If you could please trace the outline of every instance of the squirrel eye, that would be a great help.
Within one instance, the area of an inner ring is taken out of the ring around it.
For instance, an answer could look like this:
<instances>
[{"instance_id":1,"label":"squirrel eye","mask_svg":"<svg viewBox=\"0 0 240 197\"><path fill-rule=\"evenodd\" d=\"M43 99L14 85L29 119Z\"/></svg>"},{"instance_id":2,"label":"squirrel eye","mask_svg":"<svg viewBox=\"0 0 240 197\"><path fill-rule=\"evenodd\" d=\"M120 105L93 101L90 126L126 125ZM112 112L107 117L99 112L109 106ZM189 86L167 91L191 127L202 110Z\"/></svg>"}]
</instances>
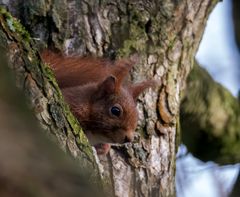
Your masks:
<instances>
[{"instance_id":1,"label":"squirrel eye","mask_svg":"<svg viewBox=\"0 0 240 197\"><path fill-rule=\"evenodd\" d=\"M119 107L115 106L114 105L111 109L111 114L118 117L121 115L121 109Z\"/></svg>"}]
</instances>

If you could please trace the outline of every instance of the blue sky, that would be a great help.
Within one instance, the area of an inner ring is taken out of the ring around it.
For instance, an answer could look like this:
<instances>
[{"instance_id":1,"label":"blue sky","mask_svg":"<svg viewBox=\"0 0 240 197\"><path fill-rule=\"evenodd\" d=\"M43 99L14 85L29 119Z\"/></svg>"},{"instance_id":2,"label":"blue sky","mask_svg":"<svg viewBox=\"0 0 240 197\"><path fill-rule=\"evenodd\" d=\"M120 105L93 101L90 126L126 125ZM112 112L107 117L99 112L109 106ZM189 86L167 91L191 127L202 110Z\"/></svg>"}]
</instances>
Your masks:
<instances>
[{"instance_id":1,"label":"blue sky","mask_svg":"<svg viewBox=\"0 0 240 197\"><path fill-rule=\"evenodd\" d=\"M240 88L239 80L240 76L240 55L235 42L234 38L232 16L231 9L232 9L230 0L225 0L219 3L211 14L206 27L205 32L197 53L196 58L200 65L206 68L216 81L220 82L222 84L226 87L236 96L238 91Z\"/></svg>"},{"instance_id":2,"label":"blue sky","mask_svg":"<svg viewBox=\"0 0 240 197\"><path fill-rule=\"evenodd\" d=\"M196 58L200 65L207 69L208 71L214 79L226 87L236 96L240 88L240 55L234 39L233 27L231 11L231 0L225 0L218 3L214 10L210 15L205 32L197 53ZM238 174L239 168L239 164L228 166L224 166L220 167L212 162L205 163L195 158L190 154L187 155L177 160L177 174L176 178L177 184L177 197L213 197L226 196L230 192ZM181 146L180 151L183 155L187 153L186 146Z\"/></svg>"}]
</instances>

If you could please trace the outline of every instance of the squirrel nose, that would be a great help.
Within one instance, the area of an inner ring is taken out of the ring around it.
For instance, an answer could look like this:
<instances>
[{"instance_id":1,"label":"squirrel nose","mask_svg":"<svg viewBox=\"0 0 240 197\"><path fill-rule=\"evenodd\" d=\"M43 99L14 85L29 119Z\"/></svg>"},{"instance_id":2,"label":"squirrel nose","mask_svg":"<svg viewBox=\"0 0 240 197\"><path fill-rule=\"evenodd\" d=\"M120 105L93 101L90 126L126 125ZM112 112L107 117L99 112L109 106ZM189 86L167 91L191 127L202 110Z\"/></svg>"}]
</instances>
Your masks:
<instances>
[{"instance_id":1,"label":"squirrel nose","mask_svg":"<svg viewBox=\"0 0 240 197\"><path fill-rule=\"evenodd\" d=\"M124 140L124 144L125 143L131 142L131 139L130 139L126 136Z\"/></svg>"},{"instance_id":2,"label":"squirrel nose","mask_svg":"<svg viewBox=\"0 0 240 197\"><path fill-rule=\"evenodd\" d=\"M133 134L128 134L130 135L126 135L124 141L124 143L132 142L133 140L133 136L134 138Z\"/></svg>"}]
</instances>

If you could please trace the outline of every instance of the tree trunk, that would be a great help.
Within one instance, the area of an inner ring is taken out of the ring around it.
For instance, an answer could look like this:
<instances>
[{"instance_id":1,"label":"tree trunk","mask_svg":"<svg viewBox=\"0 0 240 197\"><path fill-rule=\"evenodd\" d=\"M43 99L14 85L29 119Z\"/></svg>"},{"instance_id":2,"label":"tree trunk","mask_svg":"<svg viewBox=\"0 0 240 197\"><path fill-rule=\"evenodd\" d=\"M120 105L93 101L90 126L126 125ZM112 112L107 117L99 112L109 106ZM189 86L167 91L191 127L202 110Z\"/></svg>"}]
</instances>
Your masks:
<instances>
[{"instance_id":1,"label":"tree trunk","mask_svg":"<svg viewBox=\"0 0 240 197\"><path fill-rule=\"evenodd\" d=\"M33 43L28 33L11 15L1 8L0 11L0 35L1 47L7 53L10 65L15 74L16 83L19 88L23 89L41 125L52 138L59 143L60 147L65 151L69 151L75 158L82 160L82 166L89 166L93 171L97 171L96 168L97 165L93 156L91 147L90 147L86 138L78 123L71 113L67 105L63 102L63 98L52 73L48 67L41 62L39 55L36 50L33 49ZM78 139L79 143L75 143Z\"/></svg>"},{"instance_id":2,"label":"tree trunk","mask_svg":"<svg viewBox=\"0 0 240 197\"><path fill-rule=\"evenodd\" d=\"M240 173L239 171L238 177L235 183L233 190L230 195L230 197L238 197L240 194Z\"/></svg>"},{"instance_id":3,"label":"tree trunk","mask_svg":"<svg viewBox=\"0 0 240 197\"><path fill-rule=\"evenodd\" d=\"M239 11L240 7L240 2L237 0L232 0L233 15L233 19L235 32L235 36L238 47L240 50L240 15Z\"/></svg>"},{"instance_id":4,"label":"tree trunk","mask_svg":"<svg viewBox=\"0 0 240 197\"><path fill-rule=\"evenodd\" d=\"M100 158L104 169L103 174L110 182L110 187L115 196L175 196L175 159L177 147L178 127L178 119L180 99L180 93L184 89L186 78L192 66L195 54L199 44L205 25L208 16L217 1L210 0L154 1L150 2L145 0L137 1L77 1L73 0L47 1L26 1L16 0L6 3L9 9L28 29L35 40L40 40L38 44L56 48L68 54L104 56L111 58L127 57L138 54L139 58L139 64L135 66L131 74L133 82L140 80L153 77L162 81L162 85L155 90L150 90L139 98L138 106L140 118L135 142L130 145L113 147L108 155ZM50 124L44 124L49 131L63 131L66 123L60 124L62 116L52 114L55 128L51 129ZM65 112L65 108L61 105L54 105L54 112L64 109L61 113ZM80 152L77 146L71 146L71 152ZM25 89L31 94L33 89L25 85ZM61 136L66 142L66 132L61 132ZM67 132L68 135L75 136L80 132L73 131L74 135ZM37 102L40 107L46 108L42 102ZM82 139L82 135L77 135L78 139ZM45 101L52 101L48 96ZM29 100L36 101L31 96ZM36 115L41 115L36 109ZM42 89L49 89L45 85ZM45 118L39 117L42 122ZM20 4L21 10L17 9ZM36 106L36 102L31 103Z\"/></svg>"},{"instance_id":5,"label":"tree trunk","mask_svg":"<svg viewBox=\"0 0 240 197\"><path fill-rule=\"evenodd\" d=\"M15 84L6 61L2 54L6 53L3 46L3 39L1 39L0 52L0 136L0 164L1 168L0 175L0 196L8 197L17 196L17 197L36 196L52 197L54 196L61 197L72 196L70 197L85 196L105 196L103 192L101 183L98 177L79 163L70 159L69 155L64 154L60 149L43 134L32 112L26 104L26 99L21 91L16 88ZM3 35L0 29L0 35Z\"/></svg>"}]
</instances>

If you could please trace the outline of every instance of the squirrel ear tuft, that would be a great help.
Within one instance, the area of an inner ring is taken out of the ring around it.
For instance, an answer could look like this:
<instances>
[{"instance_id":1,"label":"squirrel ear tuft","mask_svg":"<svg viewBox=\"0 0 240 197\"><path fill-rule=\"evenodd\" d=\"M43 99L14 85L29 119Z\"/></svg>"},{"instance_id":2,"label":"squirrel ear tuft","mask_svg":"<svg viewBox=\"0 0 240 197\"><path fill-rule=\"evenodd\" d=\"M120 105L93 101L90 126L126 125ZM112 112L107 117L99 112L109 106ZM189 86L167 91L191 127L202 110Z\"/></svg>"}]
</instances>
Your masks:
<instances>
[{"instance_id":1,"label":"squirrel ear tuft","mask_svg":"<svg viewBox=\"0 0 240 197\"><path fill-rule=\"evenodd\" d=\"M141 93L148 88L153 87L157 86L156 85L156 81L154 80L149 80L141 82L140 82L132 85L130 88L130 90L134 100L136 100Z\"/></svg>"},{"instance_id":2,"label":"squirrel ear tuft","mask_svg":"<svg viewBox=\"0 0 240 197\"><path fill-rule=\"evenodd\" d=\"M135 65L136 62L133 61L129 59L123 59L116 61L114 67L115 65L115 69L113 75L117 78L117 82L120 87L120 83L121 85L122 83L129 75L130 70L132 69L133 65Z\"/></svg>"},{"instance_id":3,"label":"squirrel ear tuft","mask_svg":"<svg viewBox=\"0 0 240 197\"><path fill-rule=\"evenodd\" d=\"M116 91L116 78L114 76L110 76L108 77L100 84L98 88L99 88L99 90L103 95L108 94L108 95L110 94L114 94Z\"/></svg>"}]
</instances>

